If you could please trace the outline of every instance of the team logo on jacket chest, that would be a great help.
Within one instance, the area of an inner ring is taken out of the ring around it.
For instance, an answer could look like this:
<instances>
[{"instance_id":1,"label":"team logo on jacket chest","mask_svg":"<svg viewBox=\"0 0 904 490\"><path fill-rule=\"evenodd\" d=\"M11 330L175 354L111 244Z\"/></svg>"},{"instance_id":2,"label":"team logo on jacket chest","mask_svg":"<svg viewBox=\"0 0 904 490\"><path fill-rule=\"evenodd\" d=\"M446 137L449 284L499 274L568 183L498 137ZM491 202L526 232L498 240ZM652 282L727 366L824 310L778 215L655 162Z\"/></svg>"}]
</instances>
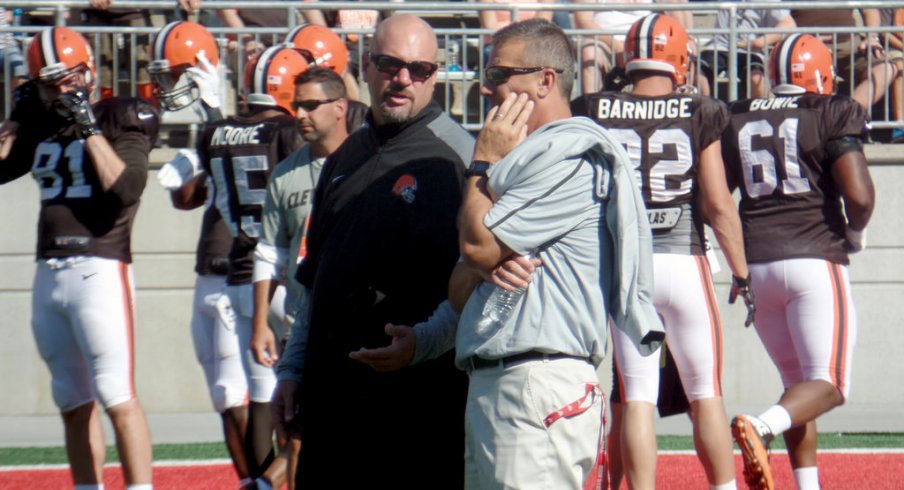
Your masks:
<instances>
[{"instance_id":1,"label":"team logo on jacket chest","mask_svg":"<svg viewBox=\"0 0 904 490\"><path fill-rule=\"evenodd\" d=\"M415 194L418 188L417 180L412 175L407 174L400 177L393 186L392 190L393 194L402 198L405 202L410 204L414 202L416 196Z\"/></svg>"}]
</instances>

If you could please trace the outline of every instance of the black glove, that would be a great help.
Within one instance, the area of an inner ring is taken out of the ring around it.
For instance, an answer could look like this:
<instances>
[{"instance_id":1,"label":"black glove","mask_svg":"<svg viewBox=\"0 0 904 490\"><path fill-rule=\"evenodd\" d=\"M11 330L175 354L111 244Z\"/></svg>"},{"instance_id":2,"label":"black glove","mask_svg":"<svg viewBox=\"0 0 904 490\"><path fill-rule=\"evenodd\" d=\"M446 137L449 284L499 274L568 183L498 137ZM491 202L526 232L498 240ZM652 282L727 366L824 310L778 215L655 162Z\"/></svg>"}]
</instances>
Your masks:
<instances>
[{"instance_id":1,"label":"black glove","mask_svg":"<svg viewBox=\"0 0 904 490\"><path fill-rule=\"evenodd\" d=\"M58 112L62 115L75 123L79 137L85 139L91 136L103 134L101 130L98 126L96 118L88 98L88 91L82 87L77 90L60 94L54 104Z\"/></svg>"},{"instance_id":2,"label":"black glove","mask_svg":"<svg viewBox=\"0 0 904 490\"><path fill-rule=\"evenodd\" d=\"M729 299L729 304L734 304L738 296L742 296L748 312L745 322L745 327L748 327L754 323L755 311L754 294L750 286L750 279L749 275L745 278L740 278L736 276L732 276L732 284Z\"/></svg>"},{"instance_id":3,"label":"black glove","mask_svg":"<svg viewBox=\"0 0 904 490\"><path fill-rule=\"evenodd\" d=\"M12 92L13 108L10 114L9 120L17 122L21 124L27 122L40 120L42 114L46 113L46 109L41 100L38 93L38 88L33 80L20 85Z\"/></svg>"}]
</instances>

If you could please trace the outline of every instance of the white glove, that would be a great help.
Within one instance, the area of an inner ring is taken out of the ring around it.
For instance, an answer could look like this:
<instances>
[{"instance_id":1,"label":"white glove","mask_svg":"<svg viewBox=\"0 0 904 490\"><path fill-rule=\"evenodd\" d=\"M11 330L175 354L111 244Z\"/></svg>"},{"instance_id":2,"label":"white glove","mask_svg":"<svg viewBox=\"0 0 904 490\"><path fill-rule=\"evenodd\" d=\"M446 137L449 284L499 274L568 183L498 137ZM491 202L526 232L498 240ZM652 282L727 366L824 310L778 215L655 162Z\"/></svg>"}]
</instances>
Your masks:
<instances>
[{"instance_id":1,"label":"white glove","mask_svg":"<svg viewBox=\"0 0 904 490\"><path fill-rule=\"evenodd\" d=\"M849 246L849 253L856 253L865 249L867 244L866 233L866 229L859 231L854 230L848 226L846 233Z\"/></svg>"},{"instance_id":2,"label":"white glove","mask_svg":"<svg viewBox=\"0 0 904 490\"><path fill-rule=\"evenodd\" d=\"M202 171L196 151L191 149L180 149L172 160L161 167L157 175L158 181L162 187L171 191L181 188Z\"/></svg>"},{"instance_id":3,"label":"white glove","mask_svg":"<svg viewBox=\"0 0 904 490\"><path fill-rule=\"evenodd\" d=\"M221 104L220 87L220 78L216 67L207 58L202 49L196 56L199 64L186 70L189 77L198 87L201 100L210 108L219 108Z\"/></svg>"}]
</instances>

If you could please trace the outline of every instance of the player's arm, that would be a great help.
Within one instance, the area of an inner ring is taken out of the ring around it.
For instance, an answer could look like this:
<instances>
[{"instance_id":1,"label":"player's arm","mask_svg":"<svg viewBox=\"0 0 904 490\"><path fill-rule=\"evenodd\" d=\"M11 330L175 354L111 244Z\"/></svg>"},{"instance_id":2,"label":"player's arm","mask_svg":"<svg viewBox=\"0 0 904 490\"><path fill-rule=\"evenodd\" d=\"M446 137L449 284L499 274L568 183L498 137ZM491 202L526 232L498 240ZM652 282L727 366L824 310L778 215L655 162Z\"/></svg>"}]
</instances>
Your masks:
<instances>
[{"instance_id":1,"label":"player's arm","mask_svg":"<svg viewBox=\"0 0 904 490\"><path fill-rule=\"evenodd\" d=\"M0 160L6 160L11 153L12 148L15 141L19 125L16 121L5 120L0 126Z\"/></svg>"},{"instance_id":2,"label":"player's arm","mask_svg":"<svg viewBox=\"0 0 904 490\"><path fill-rule=\"evenodd\" d=\"M734 276L741 278L747 278L749 273L746 260L741 225L736 204L732 198L728 187L722 158L720 141L716 140L704 149L701 155L697 179L699 187L698 199L705 222L712 228Z\"/></svg>"},{"instance_id":3,"label":"player's arm","mask_svg":"<svg viewBox=\"0 0 904 490\"><path fill-rule=\"evenodd\" d=\"M170 198L173 205L176 209L185 210L191 210L202 206L206 202L208 189L206 183L208 177L205 171L196 176L180 187L170 191Z\"/></svg>"},{"instance_id":4,"label":"player's arm","mask_svg":"<svg viewBox=\"0 0 904 490\"><path fill-rule=\"evenodd\" d=\"M844 203L844 210L848 223L848 237L856 251L863 248L865 240L857 234L862 235L869 221L873 211L875 202L875 192L873 184L862 149L862 143L856 137L844 137L829 142L827 148L834 161L831 172L834 181L842 196ZM858 237L861 241L859 249L857 245Z\"/></svg>"},{"instance_id":5,"label":"player's arm","mask_svg":"<svg viewBox=\"0 0 904 490\"><path fill-rule=\"evenodd\" d=\"M597 11L577 10L574 13L574 17L575 27L580 29L601 30L602 28L594 19L595 12ZM614 38L610 35L605 35L601 34L596 36L597 40L610 46L614 47ZM589 4L593 4L597 3L596 0L575 0L574 4L579 4L584 3Z\"/></svg>"}]
</instances>

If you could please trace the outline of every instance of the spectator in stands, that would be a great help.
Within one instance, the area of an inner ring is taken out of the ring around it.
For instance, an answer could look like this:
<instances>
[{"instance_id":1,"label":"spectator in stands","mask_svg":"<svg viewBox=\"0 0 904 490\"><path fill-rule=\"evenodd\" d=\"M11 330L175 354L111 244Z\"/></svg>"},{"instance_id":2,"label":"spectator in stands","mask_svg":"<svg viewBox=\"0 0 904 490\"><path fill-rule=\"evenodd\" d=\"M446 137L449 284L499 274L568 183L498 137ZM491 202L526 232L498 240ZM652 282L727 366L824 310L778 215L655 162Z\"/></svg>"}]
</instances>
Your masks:
<instances>
[{"instance_id":1,"label":"spectator in stands","mask_svg":"<svg viewBox=\"0 0 904 490\"><path fill-rule=\"evenodd\" d=\"M481 28L497 31L515 22L522 21L534 18L541 18L551 22L553 18L553 12L544 10L518 10L514 19L510 8L505 10L483 10L479 11L479 19ZM491 48L491 36L484 36L484 60L488 59ZM541 3L554 4L557 0L525 0L517 3ZM512 2L508 0L478 0L479 3L507 4Z\"/></svg>"},{"instance_id":2,"label":"spectator in stands","mask_svg":"<svg viewBox=\"0 0 904 490\"><path fill-rule=\"evenodd\" d=\"M765 53L769 46L781 40L783 34L747 34L738 40L737 73L739 84L739 97L765 97L766 87L764 75ZM700 90L703 95L709 95L714 92L718 95L728 95L719 93L714 88L720 74L727 71L729 60L729 34L715 34L710 42L700 53L701 73L704 75L700 81ZM795 20L788 9L757 9L741 8L736 11L737 29L775 28L790 29L795 27ZM731 19L727 10L719 10L715 24L715 28L730 28ZM741 4L752 0L741 0Z\"/></svg>"},{"instance_id":3,"label":"spectator in stands","mask_svg":"<svg viewBox=\"0 0 904 490\"><path fill-rule=\"evenodd\" d=\"M872 32L858 42L846 33L835 33L827 32L818 37L831 49L834 49L836 73L841 79L838 93L849 95L868 110L884 97L897 74L894 66L887 60L885 51L876 34ZM790 11L797 25L803 27L857 27L854 9L803 9ZM861 9L861 15L866 26L879 26L879 14L877 9Z\"/></svg>"},{"instance_id":4,"label":"spectator in stands","mask_svg":"<svg viewBox=\"0 0 904 490\"><path fill-rule=\"evenodd\" d=\"M892 83L890 94L891 117L896 121L904 121L904 32L897 30L892 32L886 33L885 38L887 45L887 58L893 62L897 71L897 75ZM880 9L882 17L882 26L894 26L899 29L904 25L904 8L899 9ZM894 129L891 136L892 142L904 142L904 128L899 127Z\"/></svg>"},{"instance_id":5,"label":"spectator in stands","mask_svg":"<svg viewBox=\"0 0 904 490\"><path fill-rule=\"evenodd\" d=\"M623 66L624 35L635 21L652 12L648 10L630 10L610 11L597 10L593 11L575 11L574 16L575 29L618 30L620 34L610 35L601 35L588 39L582 43L580 56L581 64L581 93L586 94L599 92L603 87L604 76L616 66ZM593 4L644 4L659 3L686 3L688 0L575 0L574 3ZM691 11L665 12L677 20L686 30L694 26Z\"/></svg>"},{"instance_id":6,"label":"spectator in stands","mask_svg":"<svg viewBox=\"0 0 904 490\"><path fill-rule=\"evenodd\" d=\"M100 38L100 51L97 61L99 72L101 98L110 98L118 92L113 82L119 80L118 73L119 69L129 67L133 57L137 62L137 74L128 76L136 76L137 97L148 100L153 100L153 91L147 68L150 57L150 36L146 34L138 35L134 45L127 39L124 52L117 49L116 34L102 34ZM99 26L128 28L139 27L162 27L165 23L165 18L160 12L143 9L136 9L111 7L113 0L90 0L91 7L80 11L80 18L69 19L71 24L80 24L88 26ZM113 59L118 60L118 66L113 66ZM93 45L94 38L88 38Z\"/></svg>"},{"instance_id":7,"label":"spectator in stands","mask_svg":"<svg viewBox=\"0 0 904 490\"><path fill-rule=\"evenodd\" d=\"M217 15L225 26L240 29L248 27L252 28L265 27L280 27L287 28L289 24L286 8L249 8L247 9L221 9L217 11ZM230 52L237 51L244 55L243 62L236 66L242 66L255 55L274 43L279 43L282 39L283 33L257 36L251 33L240 33L229 37L236 38L229 43ZM300 15L296 10L296 23L305 22L325 25L323 14L317 10L303 10ZM242 49L238 51L240 44Z\"/></svg>"},{"instance_id":8,"label":"spectator in stands","mask_svg":"<svg viewBox=\"0 0 904 490\"><path fill-rule=\"evenodd\" d=\"M27 76L27 68L25 64L23 55L13 34L8 32L6 33L0 33L0 67L2 67L4 75L0 78L0 84L5 84L7 75L9 76L9 81L10 85L4 93L9 93L21 83ZM11 13L6 9L0 7L0 27L8 27L11 23Z\"/></svg>"}]
</instances>

